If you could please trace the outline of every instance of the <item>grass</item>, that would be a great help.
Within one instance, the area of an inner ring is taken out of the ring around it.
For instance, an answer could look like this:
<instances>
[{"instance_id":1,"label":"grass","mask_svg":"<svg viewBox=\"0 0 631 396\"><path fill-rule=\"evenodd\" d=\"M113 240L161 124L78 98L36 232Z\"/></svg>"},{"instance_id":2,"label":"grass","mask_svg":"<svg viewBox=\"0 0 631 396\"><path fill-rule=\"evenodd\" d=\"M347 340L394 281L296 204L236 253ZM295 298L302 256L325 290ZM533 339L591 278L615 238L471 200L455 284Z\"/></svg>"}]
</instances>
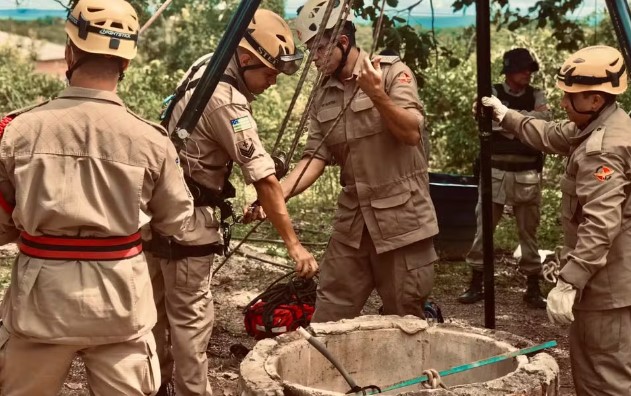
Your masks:
<instances>
[{"instance_id":1,"label":"grass","mask_svg":"<svg viewBox=\"0 0 631 396\"><path fill-rule=\"evenodd\" d=\"M10 282L12 265L14 257L4 257L0 259L0 297L4 296L5 292L8 287Z\"/></svg>"}]
</instances>

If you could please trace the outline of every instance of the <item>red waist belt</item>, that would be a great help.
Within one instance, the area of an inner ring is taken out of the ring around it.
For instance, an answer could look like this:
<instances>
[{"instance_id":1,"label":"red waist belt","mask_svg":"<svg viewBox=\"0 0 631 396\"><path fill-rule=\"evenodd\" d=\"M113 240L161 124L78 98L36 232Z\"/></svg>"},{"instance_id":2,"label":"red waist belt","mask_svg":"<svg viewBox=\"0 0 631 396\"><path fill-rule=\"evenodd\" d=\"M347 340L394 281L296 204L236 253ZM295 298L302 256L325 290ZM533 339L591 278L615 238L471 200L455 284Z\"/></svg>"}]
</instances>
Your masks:
<instances>
[{"instance_id":1,"label":"red waist belt","mask_svg":"<svg viewBox=\"0 0 631 396\"><path fill-rule=\"evenodd\" d=\"M78 238L58 236L34 236L22 231L18 245L21 253L35 258L57 260L101 261L126 259L139 255L142 251L142 240L139 231L129 236L117 237L91 238Z\"/></svg>"}]
</instances>

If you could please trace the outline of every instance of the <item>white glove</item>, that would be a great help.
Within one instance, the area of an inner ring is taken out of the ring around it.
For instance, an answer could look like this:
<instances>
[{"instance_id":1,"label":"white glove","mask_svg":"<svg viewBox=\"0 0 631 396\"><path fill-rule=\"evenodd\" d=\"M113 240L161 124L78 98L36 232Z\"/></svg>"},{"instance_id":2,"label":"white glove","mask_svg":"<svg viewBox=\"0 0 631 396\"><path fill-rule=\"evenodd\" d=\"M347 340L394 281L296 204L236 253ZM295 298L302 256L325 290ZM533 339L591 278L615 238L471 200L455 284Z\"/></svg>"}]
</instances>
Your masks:
<instances>
[{"instance_id":1,"label":"white glove","mask_svg":"<svg viewBox=\"0 0 631 396\"><path fill-rule=\"evenodd\" d=\"M572 309L577 291L571 284L566 283L562 280L558 279L556 286L550 291L547 297L547 314L550 321L557 324L570 324L574 319Z\"/></svg>"},{"instance_id":2,"label":"white glove","mask_svg":"<svg viewBox=\"0 0 631 396\"><path fill-rule=\"evenodd\" d=\"M490 97L483 97L481 100L483 106L487 107L491 107L493 110L493 115L495 120L501 123L507 112L508 108L504 105L501 102L496 96L492 96Z\"/></svg>"}]
</instances>

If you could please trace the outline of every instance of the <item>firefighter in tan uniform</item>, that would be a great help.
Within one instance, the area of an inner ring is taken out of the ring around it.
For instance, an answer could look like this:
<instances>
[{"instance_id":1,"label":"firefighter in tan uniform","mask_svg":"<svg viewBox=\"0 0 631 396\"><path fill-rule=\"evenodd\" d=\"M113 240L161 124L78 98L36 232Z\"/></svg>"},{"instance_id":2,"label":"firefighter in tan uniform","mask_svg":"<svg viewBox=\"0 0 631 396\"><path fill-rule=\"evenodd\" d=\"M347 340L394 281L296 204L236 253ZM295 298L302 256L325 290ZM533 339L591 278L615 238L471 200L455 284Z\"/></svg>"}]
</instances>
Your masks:
<instances>
[{"instance_id":1,"label":"firefighter in tan uniform","mask_svg":"<svg viewBox=\"0 0 631 396\"><path fill-rule=\"evenodd\" d=\"M313 321L320 322L356 317L373 289L377 289L383 301L384 314L411 315L423 317L423 304L431 289L433 281L433 263L437 258L431 238L438 233L435 211L429 196L427 164L421 140L423 119L415 81L410 69L395 57L370 60L367 53L356 47L352 20L345 21L329 61L323 56L331 31L342 10L342 5L336 5L327 26L327 32L320 43L313 42L327 5L326 1L308 1L299 13L296 22L298 36L315 54L316 67L328 77L315 101L322 105L313 108L310 117L309 137L301 160L282 183L287 198L311 156L313 160L291 195L296 195L314 183L328 165L340 165L342 189L338 201L338 207L333 226L334 230L323 259L316 305ZM337 126L329 136L324 136L357 86L361 88ZM324 140L320 151L315 149Z\"/></svg>"},{"instance_id":2,"label":"firefighter in tan uniform","mask_svg":"<svg viewBox=\"0 0 631 396\"><path fill-rule=\"evenodd\" d=\"M618 50L604 45L581 49L567 59L557 75L557 86L565 92L561 104L570 120L557 123L540 121L507 109L495 97L483 99L483 104L493 107L495 116L506 130L514 131L524 143L545 151L569 157L561 182L562 198L562 219L564 231L563 266L556 287L548 294L548 315L553 323L570 324L570 350L574 383L578 395L628 395L631 389L631 256L629 252L631 244L631 133L631 119L616 103L616 96L627 90L627 74L623 58Z\"/></svg>"},{"instance_id":3,"label":"firefighter in tan uniform","mask_svg":"<svg viewBox=\"0 0 631 396\"><path fill-rule=\"evenodd\" d=\"M118 82L135 54L139 27L137 16L131 5L121 0L80 0L69 14L65 28L69 39L66 48L67 74L70 84L56 99L27 111L14 113L3 119L4 130L0 147L0 243L10 242L19 234L19 253L14 263L0 334L0 386L3 395L57 395L76 355L81 356L86 368L88 384L93 395L154 395L159 386L159 366L151 330L157 320L149 270L143 253L139 229L149 222L162 236L181 233L193 212L193 203L184 181L174 146L160 126L151 124L130 113L115 92Z\"/></svg>"},{"instance_id":4,"label":"firefighter in tan uniform","mask_svg":"<svg viewBox=\"0 0 631 396\"><path fill-rule=\"evenodd\" d=\"M155 297L158 310L158 323L154 329L162 371L162 386L160 394L166 394L168 384L173 376L176 395L212 395L211 388L207 377L208 363L206 352L211 334L214 316L212 295L210 289L212 264L215 253L223 253L227 240L222 240L219 230L221 219L214 214L217 207L218 216L228 217L226 198L234 197L234 190L228 179L234 162L240 167L246 183L254 185L260 202L267 210L271 221L284 241L300 276L312 277L317 269L317 263L311 254L303 248L293 230L279 183L276 177L274 161L262 146L252 114L250 102L275 83L279 73L292 74L298 70L303 54L295 48L290 28L282 18L269 10L260 9L256 12L247 32L195 128L179 154L187 183L195 200L195 216L179 243L172 241L160 241L152 252L155 257L150 263L155 270L153 280ZM182 96L173 104L167 128L173 133L178 120L191 97L210 56L199 58L189 70L177 91Z\"/></svg>"},{"instance_id":5,"label":"firefighter in tan uniform","mask_svg":"<svg viewBox=\"0 0 631 396\"><path fill-rule=\"evenodd\" d=\"M542 265L538 251L536 235L540 217L540 203L541 199L540 176L544 158L541 152L526 145L494 123L492 139L492 159L493 229L497 226L502 216L505 205L511 205L515 216L522 255L518 263L520 271L527 276L527 288L523 298L529 306L542 309L546 307L546 300L542 297L539 285L539 277ZM504 53L502 73L506 75L504 83L493 85L492 91L508 108L516 110L522 114L545 120L551 119L544 92L530 85L532 74L540 69L538 63L526 48L516 48ZM475 238L466 260L472 269L472 276L469 288L458 298L459 302L466 304L474 303L483 299L483 247L481 199L476 206L477 226Z\"/></svg>"}]
</instances>

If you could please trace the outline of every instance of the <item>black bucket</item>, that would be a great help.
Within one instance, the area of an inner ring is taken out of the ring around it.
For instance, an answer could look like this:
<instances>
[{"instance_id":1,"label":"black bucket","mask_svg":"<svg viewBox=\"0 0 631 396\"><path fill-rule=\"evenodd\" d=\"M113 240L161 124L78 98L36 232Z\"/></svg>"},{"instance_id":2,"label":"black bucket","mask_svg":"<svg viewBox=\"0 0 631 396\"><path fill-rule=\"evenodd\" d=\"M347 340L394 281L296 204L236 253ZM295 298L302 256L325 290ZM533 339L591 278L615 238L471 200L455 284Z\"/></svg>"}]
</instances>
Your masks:
<instances>
[{"instance_id":1,"label":"black bucket","mask_svg":"<svg viewBox=\"0 0 631 396\"><path fill-rule=\"evenodd\" d=\"M470 248L476 231L476 222L475 209L478 198L478 188L474 177L458 175L434 173L429 173L430 189L430 195L436 210L439 229L439 233L434 239L436 250L440 257L448 260L463 259Z\"/></svg>"}]
</instances>

